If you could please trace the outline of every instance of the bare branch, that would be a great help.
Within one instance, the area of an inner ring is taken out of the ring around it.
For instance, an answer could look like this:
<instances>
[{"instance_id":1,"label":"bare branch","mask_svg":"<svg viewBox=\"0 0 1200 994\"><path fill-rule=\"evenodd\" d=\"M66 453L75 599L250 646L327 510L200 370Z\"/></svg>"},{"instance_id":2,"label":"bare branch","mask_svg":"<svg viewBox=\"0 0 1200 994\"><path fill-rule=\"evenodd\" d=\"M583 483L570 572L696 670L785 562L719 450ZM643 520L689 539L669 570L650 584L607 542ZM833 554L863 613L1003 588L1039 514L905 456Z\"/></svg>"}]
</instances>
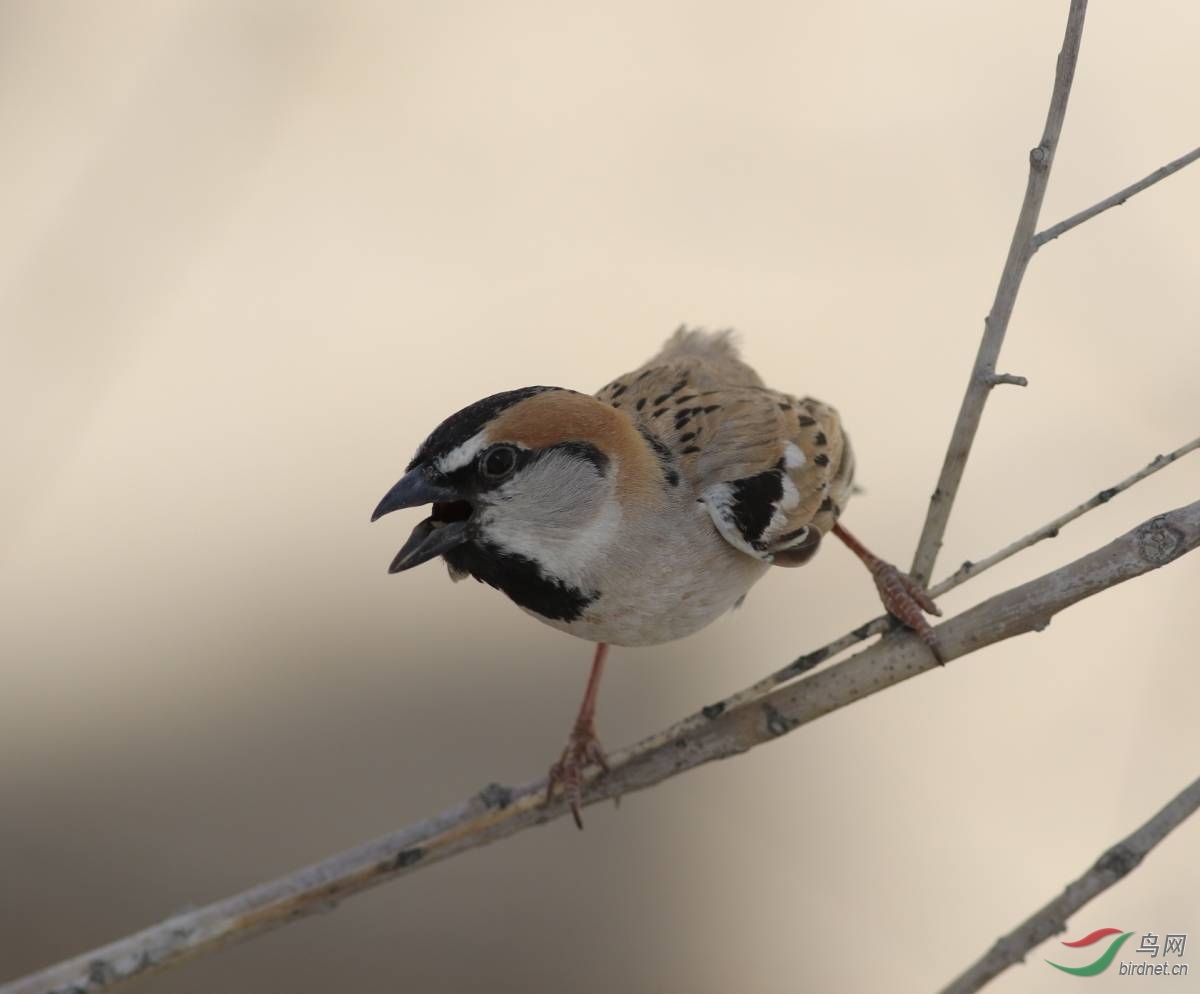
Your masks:
<instances>
[{"instance_id":1,"label":"bare branch","mask_svg":"<svg viewBox=\"0 0 1200 994\"><path fill-rule=\"evenodd\" d=\"M1064 120L1080 46L1087 0L1071 0L1063 45L1058 57L1054 83L1042 139L1029 155L1029 177L1013 236L971 375L953 431L936 488L933 493L910 572L920 583L928 583L942 542L956 494L995 374L997 360L1026 268L1035 251L1034 236Z\"/></svg>"},{"instance_id":2,"label":"bare branch","mask_svg":"<svg viewBox=\"0 0 1200 994\"><path fill-rule=\"evenodd\" d=\"M217 903L180 914L136 934L39 973L0 987L0 994L42 994L71 987L80 994L106 989L119 981L164 968L316 912L328 910L352 894L565 814L566 806L560 798L544 805L545 778L512 789L491 783L468 801L429 819ZM842 662L739 707L709 713L698 727L691 718L610 757L611 772L582 785L585 805L643 789L702 764L741 753L824 715L937 666L925 645L913 634L898 632ZM1200 505L1200 501L1152 519L1077 561L994 597L937 627L944 658L951 660L1012 636L1044 628L1053 615L1084 598L1171 562L1200 545Z\"/></svg>"},{"instance_id":3,"label":"bare branch","mask_svg":"<svg viewBox=\"0 0 1200 994\"><path fill-rule=\"evenodd\" d=\"M1159 455L1142 469L1113 486L1100 491L1087 500L1041 527L984 559L976 562L967 561L953 574L930 589L930 594L936 597L1021 551L1043 540L1056 537L1061 528L1088 512L1106 503L1114 497L1200 446L1200 436L1166 455Z\"/></svg>"},{"instance_id":4,"label":"bare branch","mask_svg":"<svg viewBox=\"0 0 1200 994\"><path fill-rule=\"evenodd\" d=\"M1034 246L1037 248L1112 207L1124 204L1128 199L1183 168L1200 157L1200 146L1156 170L1140 180L1082 211L1038 233L1034 238Z\"/></svg>"},{"instance_id":5,"label":"bare branch","mask_svg":"<svg viewBox=\"0 0 1200 994\"><path fill-rule=\"evenodd\" d=\"M1133 833L1104 852L1088 870L1011 932L999 939L984 956L942 990L941 994L972 994L1008 967L1024 959L1025 954L1046 939L1065 930L1068 917L1120 880L1139 864L1154 847L1200 807L1200 779L1196 779L1162 809Z\"/></svg>"}]
</instances>

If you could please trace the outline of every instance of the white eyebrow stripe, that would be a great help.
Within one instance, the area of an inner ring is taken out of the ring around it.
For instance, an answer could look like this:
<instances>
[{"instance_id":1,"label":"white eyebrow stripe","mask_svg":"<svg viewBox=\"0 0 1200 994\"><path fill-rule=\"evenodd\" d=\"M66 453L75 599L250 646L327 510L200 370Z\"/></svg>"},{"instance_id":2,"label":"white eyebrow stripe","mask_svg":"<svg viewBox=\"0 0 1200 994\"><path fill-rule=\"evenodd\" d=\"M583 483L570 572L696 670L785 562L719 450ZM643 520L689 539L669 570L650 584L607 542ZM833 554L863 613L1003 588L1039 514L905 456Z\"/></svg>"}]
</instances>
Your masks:
<instances>
[{"instance_id":1,"label":"white eyebrow stripe","mask_svg":"<svg viewBox=\"0 0 1200 994\"><path fill-rule=\"evenodd\" d=\"M481 431L449 452L435 459L435 467L443 474L448 474L465 466L472 462L487 442L486 429Z\"/></svg>"}]
</instances>

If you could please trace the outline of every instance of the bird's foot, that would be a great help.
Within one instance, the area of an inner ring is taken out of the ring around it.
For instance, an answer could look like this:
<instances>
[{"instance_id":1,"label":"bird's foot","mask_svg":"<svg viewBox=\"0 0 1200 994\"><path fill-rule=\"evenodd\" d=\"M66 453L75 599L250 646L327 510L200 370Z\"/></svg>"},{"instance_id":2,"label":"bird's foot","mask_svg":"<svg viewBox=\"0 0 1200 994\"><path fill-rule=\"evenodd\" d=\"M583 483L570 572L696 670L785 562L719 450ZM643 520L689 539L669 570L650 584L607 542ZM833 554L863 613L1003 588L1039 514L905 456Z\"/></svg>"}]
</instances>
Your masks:
<instances>
[{"instance_id":1,"label":"bird's foot","mask_svg":"<svg viewBox=\"0 0 1200 994\"><path fill-rule=\"evenodd\" d=\"M871 552L839 522L831 530L863 563L871 574L884 607L891 615L916 633L929 648L938 663L944 666L945 662L935 633L926 620L923 611L940 617L941 612L919 582Z\"/></svg>"},{"instance_id":2,"label":"bird's foot","mask_svg":"<svg viewBox=\"0 0 1200 994\"><path fill-rule=\"evenodd\" d=\"M929 648L940 665L945 665L936 634L924 616L925 612L939 617L943 614L921 585L912 577L891 564L877 558L868 566L885 609L894 617L917 634Z\"/></svg>"},{"instance_id":3,"label":"bird's foot","mask_svg":"<svg viewBox=\"0 0 1200 994\"><path fill-rule=\"evenodd\" d=\"M573 818L578 828L583 829L581 813L581 791L584 771L594 765L606 774L609 770L607 757L596 733L594 723L588 721L577 723L559 760L552 765L549 771L545 801L549 804L556 786L560 786L569 803Z\"/></svg>"}]
</instances>

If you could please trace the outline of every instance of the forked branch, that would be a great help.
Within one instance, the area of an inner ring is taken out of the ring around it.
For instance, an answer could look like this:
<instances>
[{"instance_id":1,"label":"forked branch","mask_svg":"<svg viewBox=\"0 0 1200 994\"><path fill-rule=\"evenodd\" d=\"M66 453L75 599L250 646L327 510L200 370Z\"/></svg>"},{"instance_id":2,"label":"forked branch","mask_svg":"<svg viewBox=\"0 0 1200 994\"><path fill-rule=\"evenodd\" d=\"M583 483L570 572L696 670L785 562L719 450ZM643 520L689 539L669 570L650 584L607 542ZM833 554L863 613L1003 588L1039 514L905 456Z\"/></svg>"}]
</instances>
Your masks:
<instances>
[{"instance_id":1,"label":"forked branch","mask_svg":"<svg viewBox=\"0 0 1200 994\"><path fill-rule=\"evenodd\" d=\"M995 384L996 364L1026 268L1035 251L1034 237L1065 116L1079 51L1088 0L1071 0L1064 40L1059 56L1045 127L1040 143L1030 152L1027 185L1010 246L969 381L917 547L910 572L922 584L927 584L942 543L952 508L988 395Z\"/></svg>"},{"instance_id":2,"label":"forked branch","mask_svg":"<svg viewBox=\"0 0 1200 994\"><path fill-rule=\"evenodd\" d=\"M1127 200L1200 158L1200 146L1161 167L1140 180L1037 234L1034 239L1035 247L1039 247L1110 208L1124 204Z\"/></svg>"},{"instance_id":3,"label":"forked branch","mask_svg":"<svg viewBox=\"0 0 1200 994\"><path fill-rule=\"evenodd\" d=\"M1072 0L1042 141L1030 153L1029 176L1016 227L964 398L959 412L937 484L931 499L910 572L923 583L929 582L990 388L1002 384L1027 385L1024 377L994 371L1027 265L1040 246L1145 190L1200 158L1200 146L1168 163L1138 181L1041 232L1035 232L1065 114L1076 65L1086 9L1086 0Z\"/></svg>"}]
</instances>

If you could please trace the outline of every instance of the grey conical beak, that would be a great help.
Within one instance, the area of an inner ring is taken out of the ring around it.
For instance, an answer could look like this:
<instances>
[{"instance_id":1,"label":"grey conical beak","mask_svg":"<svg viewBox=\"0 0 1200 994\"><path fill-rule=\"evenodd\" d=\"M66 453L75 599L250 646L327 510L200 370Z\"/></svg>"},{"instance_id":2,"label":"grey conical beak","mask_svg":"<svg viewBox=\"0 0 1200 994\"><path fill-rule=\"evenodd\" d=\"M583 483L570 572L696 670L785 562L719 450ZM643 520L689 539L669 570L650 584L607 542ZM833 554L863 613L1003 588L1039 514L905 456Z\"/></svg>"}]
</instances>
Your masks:
<instances>
[{"instance_id":1,"label":"grey conical beak","mask_svg":"<svg viewBox=\"0 0 1200 994\"><path fill-rule=\"evenodd\" d=\"M397 573L414 567L445 553L467 541L469 537L467 520L442 522L429 518L418 524L389 567L389 573Z\"/></svg>"},{"instance_id":2,"label":"grey conical beak","mask_svg":"<svg viewBox=\"0 0 1200 994\"><path fill-rule=\"evenodd\" d=\"M371 516L372 521L395 510L430 504L434 504L433 515L418 524L389 567L389 572L394 573L409 569L445 553L470 539L469 523L470 508L459 491L428 467L419 466L412 469L386 493Z\"/></svg>"},{"instance_id":3,"label":"grey conical beak","mask_svg":"<svg viewBox=\"0 0 1200 994\"><path fill-rule=\"evenodd\" d=\"M376 507L371 517L371 522L395 510L439 502L451 502L461 500L462 495L423 466L418 466L410 471L390 489Z\"/></svg>"}]
</instances>

